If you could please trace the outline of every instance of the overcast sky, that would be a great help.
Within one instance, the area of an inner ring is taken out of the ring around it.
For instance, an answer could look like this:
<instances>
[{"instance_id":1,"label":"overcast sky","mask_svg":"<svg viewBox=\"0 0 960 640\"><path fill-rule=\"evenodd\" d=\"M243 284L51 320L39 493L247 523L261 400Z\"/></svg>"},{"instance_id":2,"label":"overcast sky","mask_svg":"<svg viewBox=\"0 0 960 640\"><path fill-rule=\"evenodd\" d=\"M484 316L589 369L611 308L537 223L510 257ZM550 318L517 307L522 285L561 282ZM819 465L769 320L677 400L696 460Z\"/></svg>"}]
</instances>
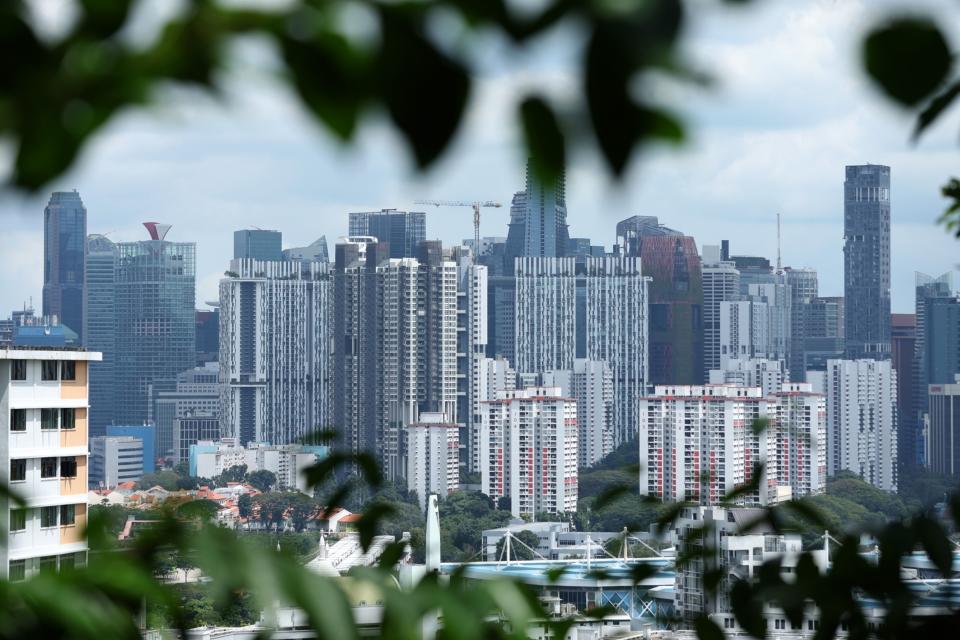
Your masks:
<instances>
[{"instance_id":1,"label":"overcast sky","mask_svg":"<svg viewBox=\"0 0 960 640\"><path fill-rule=\"evenodd\" d=\"M574 157L568 171L567 196L570 233L610 246L616 221L633 214L656 215L664 223L694 236L699 246L729 239L735 254L776 255L776 211L783 214L783 264L814 267L819 271L821 295L842 295L842 186L844 165L870 162L892 166L893 309L912 312L914 271L938 274L956 268L959 244L933 223L944 207L938 188L957 169L960 111L955 110L916 146L908 142L912 119L887 103L864 79L858 67L858 43L863 32L890 6L925 7L959 25L960 7L949 0L759 0L746 10L729 9L716 0L703 0L689 24L687 58L719 80L711 90L661 87L664 98L679 105L690 126L690 142L678 149L659 149L637 158L622 184L610 181L595 153L588 150ZM418 175L404 146L383 123L371 118L354 147L346 150L310 121L272 74L268 57L255 43L242 51L241 61L225 81L228 99L219 102L187 92L169 93L159 109L131 111L112 123L87 149L74 171L48 190L78 189L88 209L88 229L121 241L147 238L140 222L152 220L174 225L167 239L198 242L197 306L217 297L217 284L232 254L232 230L253 226L281 230L285 246L301 246L325 234L331 246L346 230L346 213L384 208L416 209L415 198L509 200L523 185L523 159L513 118L514 101L521 90L536 87L562 98L575 95L576 38L567 32L523 56L489 37L481 42L484 75L475 89L474 103L453 147L434 170ZM42 212L49 193L33 198L1 195L3 269L0 276L0 312L2 316L32 296L39 311L42 282ZM429 211L427 235L450 244L473 235L468 209L442 209ZM483 212L483 235L506 235L507 207ZM53 25L64 19L61 0L37 0L43 18ZM0 175L9 164L9 149L0 148Z\"/></svg>"}]
</instances>

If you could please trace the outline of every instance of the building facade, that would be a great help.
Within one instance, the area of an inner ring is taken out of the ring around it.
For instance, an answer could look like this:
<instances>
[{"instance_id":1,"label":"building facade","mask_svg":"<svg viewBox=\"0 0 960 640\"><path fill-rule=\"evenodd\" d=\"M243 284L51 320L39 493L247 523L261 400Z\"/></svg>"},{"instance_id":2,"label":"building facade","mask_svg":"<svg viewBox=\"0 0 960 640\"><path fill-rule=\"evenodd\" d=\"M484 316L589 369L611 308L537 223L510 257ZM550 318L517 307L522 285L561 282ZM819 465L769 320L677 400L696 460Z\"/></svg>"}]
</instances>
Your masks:
<instances>
[{"instance_id":1,"label":"building facade","mask_svg":"<svg viewBox=\"0 0 960 640\"><path fill-rule=\"evenodd\" d=\"M90 475L89 482L91 488L111 489L124 482L138 482L144 474L144 440L131 436L99 436L90 439Z\"/></svg>"},{"instance_id":2,"label":"building facade","mask_svg":"<svg viewBox=\"0 0 960 640\"><path fill-rule=\"evenodd\" d=\"M577 408L578 442L578 468L586 468L594 465L613 451L614 433L614 383L612 370L606 362L577 358L574 362L571 370L546 371L541 377L542 386L559 388L561 395L574 398Z\"/></svg>"},{"instance_id":3,"label":"building facade","mask_svg":"<svg viewBox=\"0 0 960 640\"><path fill-rule=\"evenodd\" d=\"M173 461L175 465L189 460L190 447L200 441L212 441L221 439L221 426L218 413L189 412L181 417L175 418L173 424Z\"/></svg>"},{"instance_id":4,"label":"building facade","mask_svg":"<svg viewBox=\"0 0 960 640\"><path fill-rule=\"evenodd\" d=\"M25 508L13 509L7 497L0 497L0 528L6 537L5 544L0 545L0 578L18 582L43 570L71 567L86 564L87 543L84 533L87 517L88 455L89 363L100 359L99 353L74 350L0 349L0 436L3 440L0 450L0 480L27 502Z\"/></svg>"},{"instance_id":5,"label":"building facade","mask_svg":"<svg viewBox=\"0 0 960 640\"><path fill-rule=\"evenodd\" d=\"M61 323L77 333L79 342L84 343L84 316L86 308L86 263L87 211L78 192L74 190L69 192L53 192L44 212L43 316L57 316Z\"/></svg>"},{"instance_id":6,"label":"building facade","mask_svg":"<svg viewBox=\"0 0 960 640\"><path fill-rule=\"evenodd\" d=\"M784 362L780 360L771 360L760 358L737 359L726 360L722 368L711 370L709 378L709 384L730 385L749 387L760 387L764 396L779 392L784 384L789 378Z\"/></svg>"},{"instance_id":7,"label":"building facade","mask_svg":"<svg viewBox=\"0 0 960 640\"><path fill-rule=\"evenodd\" d=\"M234 231L234 244L233 259L250 259L262 261L278 261L282 259L282 233L274 230L250 229Z\"/></svg>"},{"instance_id":8,"label":"building facade","mask_svg":"<svg viewBox=\"0 0 960 640\"><path fill-rule=\"evenodd\" d=\"M526 167L526 181L525 190L514 195L511 206L506 249L507 259L511 261L518 257L561 257L565 255L569 239L565 198L565 177L563 173L550 183L546 183L538 177L532 164L529 160Z\"/></svg>"},{"instance_id":9,"label":"building facade","mask_svg":"<svg viewBox=\"0 0 960 640\"><path fill-rule=\"evenodd\" d=\"M891 174L888 165L849 165L845 169L844 196L844 281L846 358L852 360L865 358L890 359L890 198Z\"/></svg>"},{"instance_id":10,"label":"building facade","mask_svg":"<svg viewBox=\"0 0 960 640\"><path fill-rule=\"evenodd\" d=\"M509 498L511 513L516 517L541 513L568 513L576 510L578 491L577 455L578 445L577 409L575 400L561 396L558 388L534 387L521 390L502 392L497 400L485 402L481 432L481 491L492 499Z\"/></svg>"},{"instance_id":11,"label":"building facade","mask_svg":"<svg viewBox=\"0 0 960 640\"><path fill-rule=\"evenodd\" d=\"M245 445L250 442L293 443L331 424L333 282L326 263L306 262L261 261L244 259L232 261L228 276L220 281L220 362L219 377L221 388L220 416L223 433Z\"/></svg>"},{"instance_id":12,"label":"building facade","mask_svg":"<svg viewBox=\"0 0 960 640\"><path fill-rule=\"evenodd\" d=\"M715 245L704 245L702 253L702 264L701 271L703 294L703 303L702 307L703 323L704 377L708 377L711 370L720 368L721 360L721 338L720 315L721 303L739 300L740 274L733 262L721 260L720 247Z\"/></svg>"},{"instance_id":13,"label":"building facade","mask_svg":"<svg viewBox=\"0 0 960 640\"><path fill-rule=\"evenodd\" d=\"M416 493L422 507L426 508L428 496L432 494L444 497L458 488L460 460L459 446L459 426L455 423L451 422L441 413L426 412L420 415L418 422L407 425L407 467L406 471L407 489Z\"/></svg>"},{"instance_id":14,"label":"building facade","mask_svg":"<svg viewBox=\"0 0 960 640\"><path fill-rule=\"evenodd\" d=\"M515 260L516 295L515 344L516 368L518 372L534 374L553 369L568 369L572 367L576 352L576 264L574 258L552 258L522 257Z\"/></svg>"},{"instance_id":15,"label":"building facade","mask_svg":"<svg viewBox=\"0 0 960 640\"><path fill-rule=\"evenodd\" d=\"M116 334L115 387L117 400L114 407L114 421L119 424L141 424L148 418L150 385L156 380L169 379L194 366L195 354L195 274L196 252L195 243L165 241L169 225L145 223L152 239L145 241L117 243L117 264L115 278Z\"/></svg>"},{"instance_id":16,"label":"building facade","mask_svg":"<svg viewBox=\"0 0 960 640\"><path fill-rule=\"evenodd\" d=\"M415 257L418 245L426 240L426 215L422 212L405 212L392 209L386 209L376 212L357 212L349 214L349 236L371 236L388 245L390 258Z\"/></svg>"},{"instance_id":17,"label":"building facade","mask_svg":"<svg viewBox=\"0 0 960 640\"><path fill-rule=\"evenodd\" d=\"M116 352L117 322L115 295L117 251L116 245L104 235L92 234L87 237L87 267L86 272L87 306L84 331L86 348L102 353L102 360L91 365L89 387L91 409L89 417L90 437L105 435L107 426L116 418Z\"/></svg>"},{"instance_id":18,"label":"building facade","mask_svg":"<svg viewBox=\"0 0 960 640\"><path fill-rule=\"evenodd\" d=\"M176 451L174 444L174 425L177 418L199 413L219 416L221 408L221 386L219 380L219 363L208 363L204 366L193 368L183 372L172 378L153 381L150 386L150 402L147 422L155 428L156 452L159 457L175 457Z\"/></svg>"}]
</instances>

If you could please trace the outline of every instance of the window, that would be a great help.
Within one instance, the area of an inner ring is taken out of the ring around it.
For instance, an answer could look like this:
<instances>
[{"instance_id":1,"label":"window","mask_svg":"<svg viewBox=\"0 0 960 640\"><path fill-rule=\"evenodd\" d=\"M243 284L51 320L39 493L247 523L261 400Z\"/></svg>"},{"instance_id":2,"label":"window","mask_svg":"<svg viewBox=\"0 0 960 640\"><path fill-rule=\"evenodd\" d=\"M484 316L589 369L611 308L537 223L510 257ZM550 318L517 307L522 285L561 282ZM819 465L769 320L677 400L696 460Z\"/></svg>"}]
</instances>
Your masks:
<instances>
[{"instance_id":1,"label":"window","mask_svg":"<svg viewBox=\"0 0 960 640\"><path fill-rule=\"evenodd\" d=\"M26 424L27 420L26 409L12 409L10 417L10 431L20 431L18 432L26 431Z\"/></svg>"},{"instance_id":2,"label":"window","mask_svg":"<svg viewBox=\"0 0 960 640\"><path fill-rule=\"evenodd\" d=\"M10 461L10 482L26 481L26 459L15 459Z\"/></svg>"},{"instance_id":3,"label":"window","mask_svg":"<svg viewBox=\"0 0 960 640\"><path fill-rule=\"evenodd\" d=\"M9 528L11 532L22 531L26 529L26 509L12 509L10 512L10 523Z\"/></svg>"},{"instance_id":4,"label":"window","mask_svg":"<svg viewBox=\"0 0 960 640\"><path fill-rule=\"evenodd\" d=\"M60 429L69 429L71 430L76 428L76 409L72 408L65 408L60 410Z\"/></svg>"},{"instance_id":5,"label":"window","mask_svg":"<svg viewBox=\"0 0 960 640\"><path fill-rule=\"evenodd\" d=\"M58 560L57 556L46 556L39 559L39 571L42 573L53 572L57 571Z\"/></svg>"},{"instance_id":6,"label":"window","mask_svg":"<svg viewBox=\"0 0 960 640\"><path fill-rule=\"evenodd\" d=\"M41 528L47 528L56 527L58 524L58 514L59 508L55 506L40 507L41 522L40 523Z\"/></svg>"},{"instance_id":7,"label":"window","mask_svg":"<svg viewBox=\"0 0 960 640\"><path fill-rule=\"evenodd\" d=\"M72 553L70 554L61 555L59 559L60 568L61 572L66 570L70 570L76 567L75 558L75 554Z\"/></svg>"},{"instance_id":8,"label":"window","mask_svg":"<svg viewBox=\"0 0 960 640\"><path fill-rule=\"evenodd\" d=\"M76 361L61 361L61 380L67 380L71 381L76 380Z\"/></svg>"},{"instance_id":9,"label":"window","mask_svg":"<svg viewBox=\"0 0 960 640\"><path fill-rule=\"evenodd\" d=\"M61 505L60 510L60 526L75 525L75 511L76 513L75 505L70 504L68 505Z\"/></svg>"},{"instance_id":10,"label":"window","mask_svg":"<svg viewBox=\"0 0 960 640\"><path fill-rule=\"evenodd\" d=\"M11 380L18 381L22 381L26 380L26 374L27 368L25 360L10 360L11 372Z\"/></svg>"},{"instance_id":11,"label":"window","mask_svg":"<svg viewBox=\"0 0 960 640\"><path fill-rule=\"evenodd\" d=\"M58 361L52 360L43 360L41 363L41 379L45 381L58 380Z\"/></svg>"},{"instance_id":12,"label":"window","mask_svg":"<svg viewBox=\"0 0 960 640\"><path fill-rule=\"evenodd\" d=\"M41 429L46 430L55 430L57 427L57 409L41 409Z\"/></svg>"},{"instance_id":13,"label":"window","mask_svg":"<svg viewBox=\"0 0 960 640\"><path fill-rule=\"evenodd\" d=\"M58 469L58 461L56 457L45 457L41 459L41 478L56 478Z\"/></svg>"},{"instance_id":14,"label":"window","mask_svg":"<svg viewBox=\"0 0 960 640\"><path fill-rule=\"evenodd\" d=\"M22 560L11 560L9 563L9 581L14 582L23 581L26 576L26 567L25 560L21 559Z\"/></svg>"},{"instance_id":15,"label":"window","mask_svg":"<svg viewBox=\"0 0 960 640\"><path fill-rule=\"evenodd\" d=\"M73 478L77 477L77 464L76 459L73 455L69 457L64 457L60 459L60 478Z\"/></svg>"}]
</instances>

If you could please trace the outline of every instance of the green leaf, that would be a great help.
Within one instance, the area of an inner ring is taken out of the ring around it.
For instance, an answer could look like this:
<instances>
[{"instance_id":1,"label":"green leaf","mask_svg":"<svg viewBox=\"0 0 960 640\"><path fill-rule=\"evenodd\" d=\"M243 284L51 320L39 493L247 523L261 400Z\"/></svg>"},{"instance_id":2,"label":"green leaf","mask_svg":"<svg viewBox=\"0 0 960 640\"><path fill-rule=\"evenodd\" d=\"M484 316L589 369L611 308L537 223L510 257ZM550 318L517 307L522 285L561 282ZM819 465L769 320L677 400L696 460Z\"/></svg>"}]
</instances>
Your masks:
<instances>
[{"instance_id":1,"label":"green leaf","mask_svg":"<svg viewBox=\"0 0 960 640\"><path fill-rule=\"evenodd\" d=\"M460 123L470 90L470 78L463 66L439 50L424 34L421 20L414 12L390 5L379 5L382 39L379 61L379 75L382 98L393 121L406 138L420 167L424 168L432 164L447 147Z\"/></svg>"},{"instance_id":2,"label":"green leaf","mask_svg":"<svg viewBox=\"0 0 960 640\"><path fill-rule=\"evenodd\" d=\"M527 147L530 154L532 167L542 182L549 184L555 181L564 170L566 159L564 136L553 110L544 98L538 96L525 98L520 107L520 115Z\"/></svg>"},{"instance_id":3,"label":"green leaf","mask_svg":"<svg viewBox=\"0 0 960 640\"><path fill-rule=\"evenodd\" d=\"M960 80L950 85L947 89L935 96L919 115L917 121L913 134L913 139L916 140L928 126L934 122L942 113L960 94Z\"/></svg>"},{"instance_id":4,"label":"green leaf","mask_svg":"<svg viewBox=\"0 0 960 640\"><path fill-rule=\"evenodd\" d=\"M867 72L873 79L890 97L906 106L913 106L928 96L945 80L952 63L952 58L948 44L937 25L929 18L903 17L894 19L870 33L864 43L864 61Z\"/></svg>"},{"instance_id":5,"label":"green leaf","mask_svg":"<svg viewBox=\"0 0 960 640\"><path fill-rule=\"evenodd\" d=\"M85 35L94 36L98 38L107 38L113 35L122 28L128 17L133 4L132 0L81 0L80 4L83 9L83 15L77 26L77 33Z\"/></svg>"},{"instance_id":6,"label":"green leaf","mask_svg":"<svg viewBox=\"0 0 960 640\"><path fill-rule=\"evenodd\" d=\"M694 626L697 636L700 640L724 640L725 637L723 632L717 624L706 615L702 614L697 617L694 622Z\"/></svg>"}]
</instances>

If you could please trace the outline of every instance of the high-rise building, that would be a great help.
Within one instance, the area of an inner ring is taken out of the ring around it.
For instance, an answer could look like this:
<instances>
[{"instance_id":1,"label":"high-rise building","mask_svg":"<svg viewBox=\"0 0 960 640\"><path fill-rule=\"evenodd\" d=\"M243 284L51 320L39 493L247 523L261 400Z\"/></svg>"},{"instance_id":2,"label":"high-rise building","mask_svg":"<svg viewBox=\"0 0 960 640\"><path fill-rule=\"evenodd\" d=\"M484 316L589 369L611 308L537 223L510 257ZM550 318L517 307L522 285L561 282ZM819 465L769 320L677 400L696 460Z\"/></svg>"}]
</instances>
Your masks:
<instances>
[{"instance_id":1,"label":"high-rise building","mask_svg":"<svg viewBox=\"0 0 960 640\"><path fill-rule=\"evenodd\" d=\"M90 476L89 480L91 488L114 488L125 482L138 482L145 472L143 467L144 451L144 443L141 439L131 436L99 436L90 439Z\"/></svg>"},{"instance_id":2,"label":"high-rise building","mask_svg":"<svg viewBox=\"0 0 960 640\"><path fill-rule=\"evenodd\" d=\"M220 283L220 349L221 417L223 433L244 445L250 442L267 442L277 445L294 443L321 429L331 426L332 343L332 279L326 263L308 262L263 261L245 259L231 261L228 275Z\"/></svg>"},{"instance_id":3,"label":"high-rise building","mask_svg":"<svg viewBox=\"0 0 960 640\"><path fill-rule=\"evenodd\" d=\"M752 428L753 422L766 415L761 389L730 386L665 386L657 385L654 394L640 399L641 412L639 446L640 454L639 492L641 496L651 496L667 501L693 501L705 505L716 505L734 488L750 481L756 471L756 465L767 460L767 439ZM768 504L768 469L763 467L758 490L739 497L737 501L746 506Z\"/></svg>"},{"instance_id":4,"label":"high-rise building","mask_svg":"<svg viewBox=\"0 0 960 640\"><path fill-rule=\"evenodd\" d=\"M805 363L806 333L807 325L805 315L808 305L818 297L818 275L816 270L808 268L795 269L788 267L784 270L785 283L789 285L790 301L790 376L793 381L803 381L805 374Z\"/></svg>"},{"instance_id":5,"label":"high-rise building","mask_svg":"<svg viewBox=\"0 0 960 640\"><path fill-rule=\"evenodd\" d=\"M481 397L488 338L488 268L484 265L474 264L470 255L461 255L458 260L457 309L457 407L458 411L457 422L462 426L459 439L464 455L464 461L467 471L474 471L477 458L475 446L481 418L479 401L493 398Z\"/></svg>"},{"instance_id":6,"label":"high-rise building","mask_svg":"<svg viewBox=\"0 0 960 640\"><path fill-rule=\"evenodd\" d=\"M221 429L219 411L215 413L207 413L193 410L182 417L175 418L173 425L173 461L175 465L189 460L190 447L201 441L212 441L221 439Z\"/></svg>"},{"instance_id":7,"label":"high-rise building","mask_svg":"<svg viewBox=\"0 0 960 640\"><path fill-rule=\"evenodd\" d=\"M85 282L86 264L87 211L78 192L74 190L69 192L53 192L44 213L44 225L43 316L57 316L61 323L77 333L80 343L84 342L84 316L86 304Z\"/></svg>"},{"instance_id":8,"label":"high-rise building","mask_svg":"<svg viewBox=\"0 0 960 640\"><path fill-rule=\"evenodd\" d=\"M895 491L897 487L897 448L896 373L889 361L861 359L857 360L830 360L825 372L811 378L817 391L823 391L827 398L827 456L828 472L832 475L842 470L852 471L865 481L887 491Z\"/></svg>"},{"instance_id":9,"label":"high-rise building","mask_svg":"<svg viewBox=\"0 0 960 640\"><path fill-rule=\"evenodd\" d=\"M282 236L281 231L256 229L243 229L234 232L234 246L233 259L251 259L261 261L278 261L282 259Z\"/></svg>"},{"instance_id":10,"label":"high-rise building","mask_svg":"<svg viewBox=\"0 0 960 640\"><path fill-rule=\"evenodd\" d=\"M694 239L658 225L657 219L635 216L617 224L617 232L625 249L625 255L642 259L644 273L651 281L649 287L649 371L651 384L695 384L704 380L702 311L703 297L701 263Z\"/></svg>"},{"instance_id":11,"label":"high-rise building","mask_svg":"<svg viewBox=\"0 0 960 640\"><path fill-rule=\"evenodd\" d=\"M789 285L778 283L749 284L748 294L741 301L720 303L720 368L724 368L725 360L731 358L759 358L785 361L789 371L789 359L791 355L791 305Z\"/></svg>"},{"instance_id":12,"label":"high-rise building","mask_svg":"<svg viewBox=\"0 0 960 640\"><path fill-rule=\"evenodd\" d=\"M155 444L156 444L155 429L153 425L135 425L131 426L121 425L108 425L107 430L106 437L128 437L137 439L140 443L141 459L141 468L143 473L150 473L155 471L157 459Z\"/></svg>"},{"instance_id":13,"label":"high-rise building","mask_svg":"<svg viewBox=\"0 0 960 640\"><path fill-rule=\"evenodd\" d=\"M573 398L577 404L578 446L578 467L582 469L595 465L613 450L614 434L614 384L612 370L606 362L578 358L574 361L572 369L548 371L541 376L542 385L546 387L559 387L561 395Z\"/></svg>"},{"instance_id":14,"label":"high-rise building","mask_svg":"<svg viewBox=\"0 0 960 640\"><path fill-rule=\"evenodd\" d=\"M210 310L196 310L196 367L203 367L206 363L217 361L219 356L219 305Z\"/></svg>"},{"instance_id":15,"label":"high-rise building","mask_svg":"<svg viewBox=\"0 0 960 640\"><path fill-rule=\"evenodd\" d=\"M927 467L935 473L953 476L960 476L960 376L956 376L954 383L944 384L931 384L928 389L929 423L927 437L929 443L928 448Z\"/></svg>"},{"instance_id":16,"label":"high-rise building","mask_svg":"<svg viewBox=\"0 0 960 640\"><path fill-rule=\"evenodd\" d=\"M407 465L405 473L408 490L415 492L419 499L421 507L426 508L428 496L432 494L445 496L457 489L459 485L459 426L451 422L441 413L426 412L421 414L418 421L407 425Z\"/></svg>"},{"instance_id":17,"label":"high-rise building","mask_svg":"<svg viewBox=\"0 0 960 640\"><path fill-rule=\"evenodd\" d=\"M742 387L760 387L764 396L779 392L784 384L789 378L783 360L770 360L762 358L748 358L742 359L732 358L726 360L721 367L710 371L709 384L744 386Z\"/></svg>"},{"instance_id":18,"label":"high-rise building","mask_svg":"<svg viewBox=\"0 0 960 640\"><path fill-rule=\"evenodd\" d=\"M115 374L117 355L116 341L117 331L117 320L115 294L117 259L117 246L104 235L92 234L87 237L87 266L86 273L87 307L84 330L85 344L88 349L102 353L102 360L90 365L89 393L91 406L89 418L90 437L94 437L106 434L106 426L116 419L116 381Z\"/></svg>"},{"instance_id":19,"label":"high-rise building","mask_svg":"<svg viewBox=\"0 0 960 640\"><path fill-rule=\"evenodd\" d=\"M376 212L357 212L349 214L349 236L371 236L389 245L389 258L415 257L418 245L426 239L426 215L422 212L405 212L392 209L384 209Z\"/></svg>"},{"instance_id":20,"label":"high-rise building","mask_svg":"<svg viewBox=\"0 0 960 640\"><path fill-rule=\"evenodd\" d=\"M515 344L516 368L518 372L535 374L553 369L571 369L576 355L576 266L574 258L521 257L515 261L516 295Z\"/></svg>"},{"instance_id":21,"label":"high-rise building","mask_svg":"<svg viewBox=\"0 0 960 640\"><path fill-rule=\"evenodd\" d=\"M467 471L480 473L480 434L483 416L483 402L497 399L499 393L517 389L517 374L508 361L502 358L483 358L477 362L478 373L474 379L475 390L473 394L473 426L470 432L470 440L468 444Z\"/></svg>"},{"instance_id":22,"label":"high-rise building","mask_svg":"<svg viewBox=\"0 0 960 640\"><path fill-rule=\"evenodd\" d=\"M219 362L213 362L179 373L174 378L156 380L151 383L149 395L150 401L147 422L154 427L156 439L156 452L162 457L172 456L176 459L177 451L174 435L176 419L193 415L213 415L219 419L221 399L221 386L219 380Z\"/></svg>"},{"instance_id":23,"label":"high-rise building","mask_svg":"<svg viewBox=\"0 0 960 640\"><path fill-rule=\"evenodd\" d=\"M891 314L891 364L897 376L898 450L898 460L901 466L901 471L906 471L919 462L918 453L918 440L921 431L917 429L917 408L916 395L919 390L916 384L915 349L916 337L916 314Z\"/></svg>"},{"instance_id":24,"label":"high-rise building","mask_svg":"<svg viewBox=\"0 0 960 640\"><path fill-rule=\"evenodd\" d=\"M705 376L709 376L709 371L721 367L721 344L720 311L721 303L738 300L740 295L740 274L733 262L721 260L720 247L704 245L701 259L702 265L701 269L702 275L703 299L702 309L704 364Z\"/></svg>"},{"instance_id":25,"label":"high-rise building","mask_svg":"<svg viewBox=\"0 0 960 640\"><path fill-rule=\"evenodd\" d=\"M851 165L845 168L844 197L844 281L846 358L853 360L864 358L890 359L890 183L890 168L885 165Z\"/></svg>"},{"instance_id":26,"label":"high-rise building","mask_svg":"<svg viewBox=\"0 0 960 640\"><path fill-rule=\"evenodd\" d=\"M457 264L445 256L438 242L422 242L413 258L389 258L386 254L387 245L371 237L350 237L337 245L335 277L335 342L345 348L335 350L334 423L342 430L340 446L376 455L388 478L399 479L406 473L404 442L406 426L418 420L419 412L442 412L451 423L457 418Z\"/></svg>"},{"instance_id":27,"label":"high-rise building","mask_svg":"<svg viewBox=\"0 0 960 640\"><path fill-rule=\"evenodd\" d=\"M813 393L812 385L804 383L784 383L779 390L765 396L760 388L734 385L678 386L657 386L655 395L643 399L640 445L640 494L671 501L690 500L705 505L716 505L732 490L750 481L762 463L757 489L738 497L735 502L749 506L772 504L796 497L824 492L826 476L826 435L823 394ZM763 418L769 421L764 429L758 430L753 426Z\"/></svg>"},{"instance_id":28,"label":"high-rise building","mask_svg":"<svg viewBox=\"0 0 960 640\"><path fill-rule=\"evenodd\" d=\"M516 517L541 513L568 513L576 510L578 493L577 454L578 446L576 401L561 396L559 388L532 387L522 390L502 392L497 400L484 402L481 436L481 460L482 492L493 499L508 498L512 514Z\"/></svg>"},{"instance_id":29,"label":"high-rise building","mask_svg":"<svg viewBox=\"0 0 960 640\"><path fill-rule=\"evenodd\" d=\"M537 176L532 164L528 161L526 169L526 183L525 190L515 194L511 206L506 252L509 261L508 268L512 268L513 258L526 256L535 257L561 257L566 255L569 237L565 199L565 175L561 174L552 184L546 184Z\"/></svg>"},{"instance_id":30,"label":"high-rise building","mask_svg":"<svg viewBox=\"0 0 960 640\"><path fill-rule=\"evenodd\" d=\"M322 236L308 246L284 249L282 253L282 259L290 261L321 262L329 262L327 243L325 236Z\"/></svg>"},{"instance_id":31,"label":"high-rise building","mask_svg":"<svg viewBox=\"0 0 960 640\"><path fill-rule=\"evenodd\" d=\"M818 297L806 303L800 303L799 308L792 309L792 313L797 313L802 327L802 341L803 371L825 371L828 359L842 359L845 352L844 339L844 299L840 297Z\"/></svg>"},{"instance_id":32,"label":"high-rise building","mask_svg":"<svg viewBox=\"0 0 960 640\"><path fill-rule=\"evenodd\" d=\"M927 301L925 319L925 342L924 346L926 353L924 379L929 384L949 384L960 371L960 299L952 297L950 298L937 298Z\"/></svg>"},{"instance_id":33,"label":"high-rise building","mask_svg":"<svg viewBox=\"0 0 960 640\"><path fill-rule=\"evenodd\" d=\"M117 243L117 265L115 278L116 346L115 378L117 391L114 418L117 424L139 424L148 418L149 387L153 381L171 378L195 365L195 278L196 248L193 242L173 242L165 240L170 225L149 222L144 224L150 233L151 240Z\"/></svg>"},{"instance_id":34,"label":"high-rise building","mask_svg":"<svg viewBox=\"0 0 960 640\"><path fill-rule=\"evenodd\" d=\"M0 547L0 580L21 581L43 571L85 565L87 546L85 532L87 515L88 467L88 364L101 358L99 353L72 349L50 350L16 348L0 350L0 465L5 483L26 502L26 508L13 508L6 496L0 497L0 530L5 538Z\"/></svg>"}]
</instances>

